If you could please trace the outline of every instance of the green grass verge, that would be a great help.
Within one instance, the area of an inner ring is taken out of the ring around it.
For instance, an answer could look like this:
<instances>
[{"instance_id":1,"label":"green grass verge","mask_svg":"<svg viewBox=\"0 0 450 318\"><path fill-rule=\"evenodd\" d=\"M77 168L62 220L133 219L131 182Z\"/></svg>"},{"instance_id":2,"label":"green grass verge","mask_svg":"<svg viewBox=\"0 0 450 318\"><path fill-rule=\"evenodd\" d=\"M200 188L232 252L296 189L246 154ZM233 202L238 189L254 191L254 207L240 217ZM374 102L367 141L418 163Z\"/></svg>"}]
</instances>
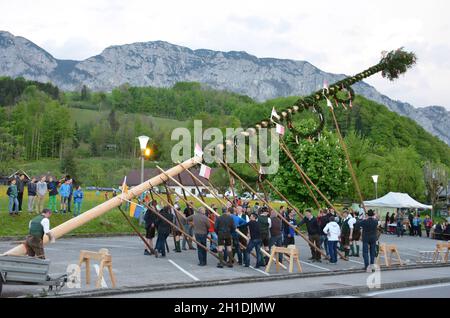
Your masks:
<instances>
[{"instance_id":1,"label":"green grass verge","mask_svg":"<svg viewBox=\"0 0 450 318\"><path fill-rule=\"evenodd\" d=\"M0 186L0 237L17 236L25 236L28 232L28 223L36 214L34 213L30 215L27 210L28 199L26 189L24 194L23 211L19 216L10 217L8 211L8 199L6 195L7 186ZM104 234L133 233L133 231L118 209L113 209L102 216L82 226L70 233L75 235L86 234ZM103 192L98 197L94 191L85 191L85 198L82 207L82 213L104 202ZM59 214L53 214L50 221L52 229L73 217L69 214L63 215ZM214 203L219 206L217 200L209 197L204 200L210 205ZM196 208L202 205L193 198L187 198L193 201ZM139 227L138 220L133 219L133 223ZM279 209L279 203L272 204ZM46 197L45 206L49 205ZM141 232L144 232L144 228L140 227ZM180 202L181 206L184 207L184 203ZM59 196L58 203L59 205Z\"/></svg>"}]
</instances>

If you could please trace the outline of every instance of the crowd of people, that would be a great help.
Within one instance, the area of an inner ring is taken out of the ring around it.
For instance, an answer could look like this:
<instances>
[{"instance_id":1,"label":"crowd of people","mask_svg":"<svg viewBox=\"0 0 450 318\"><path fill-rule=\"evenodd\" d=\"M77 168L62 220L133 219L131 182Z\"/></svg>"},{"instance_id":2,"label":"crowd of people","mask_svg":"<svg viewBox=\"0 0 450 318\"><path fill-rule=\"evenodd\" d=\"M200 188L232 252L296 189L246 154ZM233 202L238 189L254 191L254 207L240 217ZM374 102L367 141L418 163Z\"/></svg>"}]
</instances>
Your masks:
<instances>
[{"instance_id":1,"label":"crowd of people","mask_svg":"<svg viewBox=\"0 0 450 318\"><path fill-rule=\"evenodd\" d=\"M144 251L144 255L153 255L164 258L168 249L167 238L172 232L175 246L174 251L180 253L184 250L198 250L199 266L205 266L207 262L207 248L212 252L217 254L219 260L217 267L232 267L238 264L246 267L250 267L250 255L254 250L256 257L255 268L264 267L268 264L271 246L284 246L295 245L295 239L301 226L306 225L307 236L310 242L312 262L322 262L322 255L326 255L330 264L336 264L338 260L338 250L342 251L345 258L352 257L359 257L360 249L359 242L362 236L365 269L374 264L376 254L378 237L381 233L379 229L380 222L373 211L369 209L367 216L362 206L357 212L345 208L341 218L334 209L325 209L320 211L317 217L313 215L312 210L307 209L301 217L294 210L281 206L278 211L273 211L270 207L256 203L252 206L239 200L229 204L221 209L222 214L218 214L218 209L214 204L210 207L215 213L202 207L196 209L192 202L188 202L183 211L177 202L168 206L153 199L149 204L144 216L146 231L147 246ZM191 236L198 242L196 249L193 245ZM283 256L279 255L279 261L283 262ZM167 220L173 223L176 227L169 225ZM157 237L154 249L153 240Z\"/></svg>"},{"instance_id":2,"label":"crowd of people","mask_svg":"<svg viewBox=\"0 0 450 318\"><path fill-rule=\"evenodd\" d=\"M450 227L448 221L440 221L435 223L428 214L423 220L415 210L410 210L402 211L401 209L397 209L397 211L390 214L389 211L386 215L384 223L384 229L386 233L397 235L399 237L403 237L407 231L410 236L422 237L424 228L427 238L432 238L438 240L450 240Z\"/></svg>"},{"instance_id":3,"label":"crowd of people","mask_svg":"<svg viewBox=\"0 0 450 318\"><path fill-rule=\"evenodd\" d=\"M25 188L27 188L28 201L27 202L27 210L29 214L39 214L44 210L46 198L48 195L48 203L47 208L54 213L60 213L64 214L73 212L74 217L81 214L81 208L84 197L84 193L80 185L76 185L74 180L68 175L56 181L53 177L43 176L39 178L34 177L29 180L26 179L24 174L18 174L9 180L9 185L6 193L9 201L8 207L9 215L14 217L23 211L24 196ZM59 198L59 206L58 203L58 196Z\"/></svg>"}]
</instances>

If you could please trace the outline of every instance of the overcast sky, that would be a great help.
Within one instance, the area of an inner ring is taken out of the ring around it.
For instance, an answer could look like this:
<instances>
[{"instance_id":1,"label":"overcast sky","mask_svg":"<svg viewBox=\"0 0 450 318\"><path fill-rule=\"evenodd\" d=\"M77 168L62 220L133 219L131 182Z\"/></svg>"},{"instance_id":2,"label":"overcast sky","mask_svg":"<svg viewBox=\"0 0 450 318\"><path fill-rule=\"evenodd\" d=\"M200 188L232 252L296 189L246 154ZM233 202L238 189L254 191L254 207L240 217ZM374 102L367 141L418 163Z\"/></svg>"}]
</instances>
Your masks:
<instances>
[{"instance_id":1,"label":"overcast sky","mask_svg":"<svg viewBox=\"0 0 450 318\"><path fill-rule=\"evenodd\" d=\"M0 0L0 29L25 37L42 47L57 58L81 60L100 53L107 46L136 42L162 40L194 49L203 48L226 51L234 50L247 52L257 56L305 60L327 72L353 74L378 62L382 51L394 49L402 46L417 53L419 61L417 66L398 81L391 83L378 75L366 80L381 92L395 99L409 102L416 106L441 105L450 110L450 94L447 94L450 76L450 0L384 0L372 1L350 0L296 1L279 0L271 1L235 0L217 1L211 0L165 1L133 0L43 0L38 1L16 0Z\"/></svg>"}]
</instances>

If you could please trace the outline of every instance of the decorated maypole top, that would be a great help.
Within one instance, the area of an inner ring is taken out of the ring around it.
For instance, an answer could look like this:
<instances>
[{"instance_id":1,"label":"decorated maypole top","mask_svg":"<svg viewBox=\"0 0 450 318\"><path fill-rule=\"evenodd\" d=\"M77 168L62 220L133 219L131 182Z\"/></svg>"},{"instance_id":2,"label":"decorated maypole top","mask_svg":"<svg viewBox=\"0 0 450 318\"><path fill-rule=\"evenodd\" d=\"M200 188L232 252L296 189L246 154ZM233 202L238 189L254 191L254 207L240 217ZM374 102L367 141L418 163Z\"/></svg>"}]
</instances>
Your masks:
<instances>
[{"instance_id":1,"label":"decorated maypole top","mask_svg":"<svg viewBox=\"0 0 450 318\"><path fill-rule=\"evenodd\" d=\"M417 59L415 54L411 52L407 52L402 48L387 53L383 52L383 57L379 63L360 73L343 79L308 96L298 99L294 105L280 111L279 122L285 122L287 126L297 137L304 138L312 138L317 136L323 129L325 124L325 120L323 112L319 104L320 101L327 100L327 104L332 107L331 101L335 101L336 105L342 104L345 108L347 104L350 108L355 97L354 91L350 86L365 79L381 71L383 77L387 78L392 81L396 79L414 65ZM319 118L320 122L316 128L306 133L302 133L295 128L292 123L292 116L306 110L312 110L316 112ZM268 128L276 124L271 117L261 121L254 126L257 130L261 128Z\"/></svg>"}]
</instances>

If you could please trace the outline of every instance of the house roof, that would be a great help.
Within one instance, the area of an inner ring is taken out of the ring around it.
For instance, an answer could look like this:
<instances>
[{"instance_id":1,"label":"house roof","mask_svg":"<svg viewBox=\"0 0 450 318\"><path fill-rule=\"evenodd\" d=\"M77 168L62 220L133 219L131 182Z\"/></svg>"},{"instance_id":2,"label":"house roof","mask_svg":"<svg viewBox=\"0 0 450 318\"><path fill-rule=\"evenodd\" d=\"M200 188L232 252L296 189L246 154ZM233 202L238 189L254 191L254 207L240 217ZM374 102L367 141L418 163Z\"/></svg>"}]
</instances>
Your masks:
<instances>
[{"instance_id":1,"label":"house roof","mask_svg":"<svg viewBox=\"0 0 450 318\"><path fill-rule=\"evenodd\" d=\"M20 174L24 174L25 177L30 180L31 179L27 174L25 171L21 170L17 170L17 171L13 173L13 174L8 177L10 179L14 177L16 175Z\"/></svg>"},{"instance_id":2,"label":"house roof","mask_svg":"<svg viewBox=\"0 0 450 318\"><path fill-rule=\"evenodd\" d=\"M131 170L127 175L127 186L135 186L141 184L140 170ZM185 171L179 174L181 181L180 183L185 186L191 187L195 187L194 181L189 173ZM148 180L160 174L159 170L155 168L150 169L144 169L144 180ZM200 169L196 168L193 168L189 170L200 180L206 185L208 185L208 180L200 176L199 175ZM173 187L177 186L177 184L171 180L167 181L167 185ZM213 168L211 172L211 176L217 170ZM201 187L201 183L197 182L197 186ZM174 178L179 182L178 176Z\"/></svg>"}]
</instances>

